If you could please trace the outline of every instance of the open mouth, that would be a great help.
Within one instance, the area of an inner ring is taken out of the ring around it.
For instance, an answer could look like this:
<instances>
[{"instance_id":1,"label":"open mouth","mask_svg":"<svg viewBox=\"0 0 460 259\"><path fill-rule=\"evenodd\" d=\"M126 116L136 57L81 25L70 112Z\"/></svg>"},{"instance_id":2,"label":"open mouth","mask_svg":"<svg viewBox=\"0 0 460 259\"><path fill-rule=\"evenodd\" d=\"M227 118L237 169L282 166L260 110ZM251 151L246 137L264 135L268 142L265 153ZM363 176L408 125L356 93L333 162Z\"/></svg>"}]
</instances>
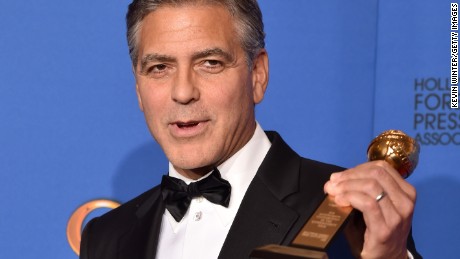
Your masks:
<instances>
[{"instance_id":1,"label":"open mouth","mask_svg":"<svg viewBox=\"0 0 460 259\"><path fill-rule=\"evenodd\" d=\"M173 136L179 138L188 138L195 137L197 136L205 133L208 127L207 128L209 120L192 120L188 121L176 121L170 124L170 131Z\"/></svg>"},{"instance_id":2,"label":"open mouth","mask_svg":"<svg viewBox=\"0 0 460 259\"><path fill-rule=\"evenodd\" d=\"M178 122L176 123L177 127L182 128L189 128L197 126L199 123L200 122L195 122L191 121L193 122Z\"/></svg>"}]
</instances>

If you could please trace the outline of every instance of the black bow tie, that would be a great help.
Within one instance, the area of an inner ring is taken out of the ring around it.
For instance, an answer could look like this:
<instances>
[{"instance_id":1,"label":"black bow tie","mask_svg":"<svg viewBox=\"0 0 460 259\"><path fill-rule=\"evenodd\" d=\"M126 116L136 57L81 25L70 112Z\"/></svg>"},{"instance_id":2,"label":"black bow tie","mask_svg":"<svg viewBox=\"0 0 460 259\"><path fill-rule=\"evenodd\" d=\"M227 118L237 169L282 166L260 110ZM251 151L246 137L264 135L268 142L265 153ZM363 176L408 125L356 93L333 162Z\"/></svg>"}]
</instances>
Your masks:
<instances>
[{"instance_id":1,"label":"black bow tie","mask_svg":"<svg viewBox=\"0 0 460 259\"><path fill-rule=\"evenodd\" d=\"M168 210L177 222L181 220L187 211L193 198L202 196L212 203L219 204L227 208L230 200L231 186L229 182L221 178L220 173L216 168L209 176L197 182L193 182L188 185L182 180L172 177L164 175L162 179L161 186L162 195Z\"/></svg>"}]
</instances>

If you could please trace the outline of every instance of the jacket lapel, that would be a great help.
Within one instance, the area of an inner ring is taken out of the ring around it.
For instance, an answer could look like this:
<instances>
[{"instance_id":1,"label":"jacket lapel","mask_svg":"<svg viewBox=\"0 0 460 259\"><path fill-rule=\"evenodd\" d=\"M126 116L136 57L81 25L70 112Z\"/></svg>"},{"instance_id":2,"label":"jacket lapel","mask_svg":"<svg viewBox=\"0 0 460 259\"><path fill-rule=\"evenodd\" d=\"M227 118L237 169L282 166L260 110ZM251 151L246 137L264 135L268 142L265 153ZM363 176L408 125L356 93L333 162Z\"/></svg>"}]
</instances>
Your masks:
<instances>
[{"instance_id":1,"label":"jacket lapel","mask_svg":"<svg viewBox=\"0 0 460 259\"><path fill-rule=\"evenodd\" d=\"M138 207L136 214L137 219L135 220L131 229L123 236L119 240L120 244L119 259L130 259L134 258L153 259L155 258L163 214L165 209L159 188L155 188L153 194L141 204Z\"/></svg>"},{"instance_id":2,"label":"jacket lapel","mask_svg":"<svg viewBox=\"0 0 460 259\"><path fill-rule=\"evenodd\" d=\"M267 133L272 143L272 146L247 191L222 248L219 258L224 259L229 258L248 258L252 250L257 247L267 244L286 244L290 241L285 238L292 230L299 217L304 218L308 216L302 215L283 202L286 197L295 195L298 191L298 183L301 158L291 149L284 142L278 134L274 133Z\"/></svg>"}]
</instances>

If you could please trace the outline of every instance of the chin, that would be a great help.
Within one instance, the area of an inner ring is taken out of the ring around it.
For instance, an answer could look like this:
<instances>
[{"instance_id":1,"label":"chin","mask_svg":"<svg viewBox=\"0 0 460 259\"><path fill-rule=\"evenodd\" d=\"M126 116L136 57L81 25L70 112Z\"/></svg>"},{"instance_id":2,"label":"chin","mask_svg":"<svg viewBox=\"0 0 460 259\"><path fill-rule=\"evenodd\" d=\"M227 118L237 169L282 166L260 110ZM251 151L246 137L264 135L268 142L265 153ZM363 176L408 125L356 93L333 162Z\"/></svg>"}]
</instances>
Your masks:
<instances>
[{"instance_id":1,"label":"chin","mask_svg":"<svg viewBox=\"0 0 460 259\"><path fill-rule=\"evenodd\" d=\"M196 156L192 157L188 157L184 160L184 156L180 157L177 157L177 159L170 159L171 163L173 164L175 168L179 168L185 170L200 170L198 169L213 167L214 163L212 159L202 159L205 157L201 156Z\"/></svg>"}]
</instances>

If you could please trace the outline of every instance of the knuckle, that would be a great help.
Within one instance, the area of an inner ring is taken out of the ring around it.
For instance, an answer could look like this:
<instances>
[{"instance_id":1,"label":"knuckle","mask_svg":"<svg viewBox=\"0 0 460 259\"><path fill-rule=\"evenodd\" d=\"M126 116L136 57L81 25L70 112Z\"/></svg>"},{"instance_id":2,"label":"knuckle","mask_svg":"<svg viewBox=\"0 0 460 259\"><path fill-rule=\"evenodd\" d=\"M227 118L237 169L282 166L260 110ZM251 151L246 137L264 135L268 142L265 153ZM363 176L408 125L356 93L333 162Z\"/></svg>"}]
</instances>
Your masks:
<instances>
[{"instance_id":1,"label":"knuckle","mask_svg":"<svg viewBox=\"0 0 460 259\"><path fill-rule=\"evenodd\" d=\"M401 224L402 226L403 220L403 216L399 214L396 213L393 217L394 217L394 228L396 229L400 228Z\"/></svg>"},{"instance_id":2,"label":"knuckle","mask_svg":"<svg viewBox=\"0 0 460 259\"><path fill-rule=\"evenodd\" d=\"M378 210L379 208L378 204L377 203L374 199L370 198L369 199L365 199L363 200L363 204L362 204L364 209L367 210Z\"/></svg>"},{"instance_id":3,"label":"knuckle","mask_svg":"<svg viewBox=\"0 0 460 259\"><path fill-rule=\"evenodd\" d=\"M385 241L390 239L392 234L392 232L390 228L386 227L382 228L381 228L379 232L379 236L380 242L385 242Z\"/></svg>"},{"instance_id":4,"label":"knuckle","mask_svg":"<svg viewBox=\"0 0 460 259\"><path fill-rule=\"evenodd\" d=\"M412 217L415 208L415 204L412 202L408 202L402 206L402 209L401 214L402 212L401 221L403 217L407 219Z\"/></svg>"},{"instance_id":5,"label":"knuckle","mask_svg":"<svg viewBox=\"0 0 460 259\"><path fill-rule=\"evenodd\" d=\"M408 186L406 190L406 192L408 196L411 201L415 202L417 197L417 192L415 187L409 184L408 185Z\"/></svg>"},{"instance_id":6,"label":"knuckle","mask_svg":"<svg viewBox=\"0 0 460 259\"><path fill-rule=\"evenodd\" d=\"M379 167L384 167L388 166L388 162L387 162L384 160L377 160L376 162L375 160L375 165Z\"/></svg>"},{"instance_id":7,"label":"knuckle","mask_svg":"<svg viewBox=\"0 0 460 259\"><path fill-rule=\"evenodd\" d=\"M376 179L381 179L387 176L387 172L386 171L383 167L375 167L369 172L371 176L372 177Z\"/></svg>"},{"instance_id":8,"label":"knuckle","mask_svg":"<svg viewBox=\"0 0 460 259\"><path fill-rule=\"evenodd\" d=\"M372 194L381 190L378 189L382 189L380 184L375 180L373 179L371 179L367 181L366 182L363 186L363 191L368 192L366 193Z\"/></svg>"}]
</instances>

